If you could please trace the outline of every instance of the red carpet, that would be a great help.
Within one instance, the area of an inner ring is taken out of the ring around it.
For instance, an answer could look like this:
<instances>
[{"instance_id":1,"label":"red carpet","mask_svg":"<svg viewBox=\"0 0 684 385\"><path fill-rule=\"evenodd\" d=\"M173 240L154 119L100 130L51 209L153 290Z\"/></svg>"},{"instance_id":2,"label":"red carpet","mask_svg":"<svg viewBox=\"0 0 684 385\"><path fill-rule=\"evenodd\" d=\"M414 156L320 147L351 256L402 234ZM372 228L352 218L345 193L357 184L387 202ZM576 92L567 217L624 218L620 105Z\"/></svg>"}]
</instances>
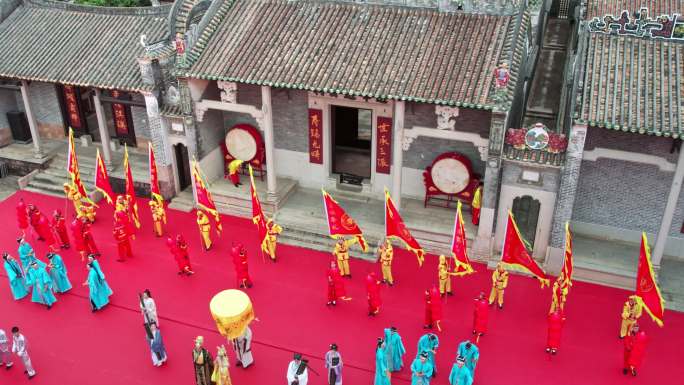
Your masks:
<instances>
[{"instance_id":1,"label":"red carpet","mask_svg":"<svg viewBox=\"0 0 684 385\"><path fill-rule=\"evenodd\" d=\"M325 306L326 269L331 255L293 247L279 246L279 263L264 262L259 257L255 229L249 220L223 217L224 236L210 253L201 252L194 215L168 210L170 233L183 231L191 245L191 260L196 274L191 277L176 276L176 264L162 241L151 234L151 219L145 199L139 202L143 226L133 244L135 259L122 263L115 262L116 247L111 232L112 208L103 202L94 228L95 240L102 253L101 265L114 292L111 304L100 313L90 313L86 287L79 286L85 280L86 270L73 250L63 253L74 289L61 296L51 311L28 300L12 301L4 270L0 281L0 326L7 331L18 324L28 339L31 357L38 374L31 383L49 385L194 384L191 351L195 335L204 335L213 356L217 344L226 343L216 331L208 310L208 301L218 291L236 286L229 250L232 241L244 242L250 254L250 272L256 285L248 291L260 322L253 323L255 365L246 370L230 366L234 385L283 385L292 350L310 356L312 365L322 376L310 375L310 384L324 384L322 357L331 341L338 343L345 364L344 383L350 385L373 383L375 338L389 325L397 326L408 350L406 365L415 357L417 339L424 333L422 291L436 279L436 258L430 256L420 271L414 256L402 250L396 250L394 268L396 286L382 289L383 306L378 318L367 318L363 277L379 266L361 261L351 261L353 279L346 284L353 300L331 309ZM684 338L684 314L669 311L666 315L665 328L661 329L644 316L642 323L650 337L644 364L636 378L621 375L622 345L618 338L619 318L626 291L577 282L570 293L562 345L558 355L551 358L544 350L550 289L540 290L536 279L512 275L506 294L505 310L490 313L490 332L480 341L481 359L476 372L476 384L672 384L684 377L684 368L677 353ZM470 277L454 279L455 294L444 306L443 332L439 334L441 344L437 357L439 374L432 384L446 384L458 342L471 336L472 300L479 291L490 288L490 272L478 264L479 272ZM162 332L170 359L163 368L152 367L138 306L137 292L149 287L157 303ZM19 197L36 204L45 214L65 206L65 200L21 191L0 204L4 217L0 241L4 249L16 256L16 221L14 208ZM26 382L21 363L15 358L17 365L10 371L0 370L0 383L18 384ZM411 373L406 369L393 378L393 384L406 384ZM47 251L44 242L31 242L40 257Z\"/></svg>"}]
</instances>

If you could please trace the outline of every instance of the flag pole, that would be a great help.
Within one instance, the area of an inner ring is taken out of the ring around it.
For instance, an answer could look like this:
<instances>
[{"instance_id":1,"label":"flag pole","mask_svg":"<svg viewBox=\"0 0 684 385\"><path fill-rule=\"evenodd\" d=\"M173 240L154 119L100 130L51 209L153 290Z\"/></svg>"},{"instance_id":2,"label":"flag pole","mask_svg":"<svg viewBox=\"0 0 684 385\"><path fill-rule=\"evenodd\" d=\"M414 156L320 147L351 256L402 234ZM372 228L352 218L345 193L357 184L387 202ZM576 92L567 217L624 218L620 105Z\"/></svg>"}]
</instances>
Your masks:
<instances>
[{"instance_id":1,"label":"flag pole","mask_svg":"<svg viewBox=\"0 0 684 385\"><path fill-rule=\"evenodd\" d=\"M506 242L508 230L508 225L511 219L513 219L514 221L512 213L509 208L508 213L508 215L504 231L504 239L502 244L502 248L500 262L503 258L503 253L505 249Z\"/></svg>"}]
</instances>

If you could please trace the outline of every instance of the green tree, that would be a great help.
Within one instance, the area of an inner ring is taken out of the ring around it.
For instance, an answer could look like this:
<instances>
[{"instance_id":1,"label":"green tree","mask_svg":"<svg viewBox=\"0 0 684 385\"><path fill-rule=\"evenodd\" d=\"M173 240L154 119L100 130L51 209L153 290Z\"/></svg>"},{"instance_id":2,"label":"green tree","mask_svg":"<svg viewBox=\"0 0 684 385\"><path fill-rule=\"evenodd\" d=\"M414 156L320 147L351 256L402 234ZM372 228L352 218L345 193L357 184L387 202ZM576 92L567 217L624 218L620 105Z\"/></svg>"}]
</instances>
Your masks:
<instances>
[{"instance_id":1,"label":"green tree","mask_svg":"<svg viewBox=\"0 0 684 385\"><path fill-rule=\"evenodd\" d=\"M109 7L137 7L150 6L151 4L150 0L76 0L73 2L77 4Z\"/></svg>"}]
</instances>

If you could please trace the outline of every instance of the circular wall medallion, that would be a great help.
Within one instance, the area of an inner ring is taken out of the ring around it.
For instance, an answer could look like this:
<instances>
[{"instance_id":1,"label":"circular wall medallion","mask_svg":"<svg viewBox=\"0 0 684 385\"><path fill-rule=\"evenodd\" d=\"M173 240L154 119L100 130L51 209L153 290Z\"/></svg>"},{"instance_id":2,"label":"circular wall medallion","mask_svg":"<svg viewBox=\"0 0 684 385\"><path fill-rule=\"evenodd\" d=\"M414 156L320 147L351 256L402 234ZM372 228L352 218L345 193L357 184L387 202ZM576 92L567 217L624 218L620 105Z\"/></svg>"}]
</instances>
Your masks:
<instances>
[{"instance_id":1,"label":"circular wall medallion","mask_svg":"<svg viewBox=\"0 0 684 385\"><path fill-rule=\"evenodd\" d=\"M525 136L525 142L528 147L532 149L539 150L543 149L547 147L549 142L549 135L545 126L539 123L528 130Z\"/></svg>"},{"instance_id":2,"label":"circular wall medallion","mask_svg":"<svg viewBox=\"0 0 684 385\"><path fill-rule=\"evenodd\" d=\"M234 158L247 162L253 160L257 153L257 140L252 133L247 130L240 127L235 127L227 133L225 140L228 151Z\"/></svg>"},{"instance_id":3,"label":"circular wall medallion","mask_svg":"<svg viewBox=\"0 0 684 385\"><path fill-rule=\"evenodd\" d=\"M431 171L432 180L437 188L443 192L449 194L455 194L461 192L467 187L470 180L470 175L468 167L462 162L454 158L445 158L437 161L433 164Z\"/></svg>"}]
</instances>

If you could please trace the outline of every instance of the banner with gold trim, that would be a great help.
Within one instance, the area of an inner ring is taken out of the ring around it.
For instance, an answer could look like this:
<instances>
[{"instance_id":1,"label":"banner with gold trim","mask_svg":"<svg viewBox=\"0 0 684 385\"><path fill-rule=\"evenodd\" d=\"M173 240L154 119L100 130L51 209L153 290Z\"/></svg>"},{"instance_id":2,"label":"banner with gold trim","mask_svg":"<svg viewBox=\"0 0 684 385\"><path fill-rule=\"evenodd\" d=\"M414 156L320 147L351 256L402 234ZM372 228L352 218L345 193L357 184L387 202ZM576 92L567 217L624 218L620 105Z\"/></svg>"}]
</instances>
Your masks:
<instances>
[{"instance_id":1,"label":"banner with gold trim","mask_svg":"<svg viewBox=\"0 0 684 385\"><path fill-rule=\"evenodd\" d=\"M542 289L546 285L551 284L546 274L532 258L528 251L526 243L520 233L511 211L509 210L508 220L506 228L504 243L502 251L501 261L505 267L511 269L529 273L535 276L540 281Z\"/></svg>"},{"instance_id":2,"label":"banner with gold trim","mask_svg":"<svg viewBox=\"0 0 684 385\"><path fill-rule=\"evenodd\" d=\"M96 152L96 171L94 184L96 189L101 192L106 200L110 204L114 204L114 199L115 195L113 192L109 179L107 170L100 153L99 147Z\"/></svg>"},{"instance_id":3,"label":"banner with gold trim","mask_svg":"<svg viewBox=\"0 0 684 385\"><path fill-rule=\"evenodd\" d=\"M655 279L655 275L651 260L650 249L648 245L648 240L645 232L643 232L639 258L636 282L636 293L637 297L647 312L651 317L655 323L662 327L665 308L665 302Z\"/></svg>"},{"instance_id":4,"label":"banner with gold trim","mask_svg":"<svg viewBox=\"0 0 684 385\"><path fill-rule=\"evenodd\" d=\"M462 204L460 199L457 204L457 210L454 227L451 251L455 264L454 271L458 276L470 274L475 272L471 264L467 254L467 243L464 223L462 215Z\"/></svg>"},{"instance_id":5,"label":"banner with gold trim","mask_svg":"<svg viewBox=\"0 0 684 385\"><path fill-rule=\"evenodd\" d=\"M125 183L125 193L129 200L132 208L131 212L136 228L140 228L141 226L138 213L138 209L135 192L133 179L129 161L129 157L127 149L127 145L125 145L124 154L124 161Z\"/></svg>"},{"instance_id":6,"label":"banner with gold trim","mask_svg":"<svg viewBox=\"0 0 684 385\"><path fill-rule=\"evenodd\" d=\"M323 200L330 236L335 239L345 236L352 236L356 238L360 246L365 253L367 250L367 244L363 236L361 229L353 218L347 214L345 210L324 190L322 190Z\"/></svg>"},{"instance_id":7,"label":"banner with gold trim","mask_svg":"<svg viewBox=\"0 0 684 385\"><path fill-rule=\"evenodd\" d=\"M425 254L424 250L413 237L408 229L405 225L403 220L395 206L387 189L385 189L385 223L386 237L399 239L403 242L407 249L415 254L418 260L419 265L422 266Z\"/></svg>"},{"instance_id":8,"label":"banner with gold trim","mask_svg":"<svg viewBox=\"0 0 684 385\"><path fill-rule=\"evenodd\" d=\"M158 179L158 175L156 161L153 147L151 142L148 142L149 165L150 179L150 184L151 198L157 201L162 206L164 201L160 191Z\"/></svg>"},{"instance_id":9,"label":"banner with gold trim","mask_svg":"<svg viewBox=\"0 0 684 385\"><path fill-rule=\"evenodd\" d=\"M203 177L197 160L193 160L192 174L195 185L197 197L197 204L200 209L208 213L213 217L216 224L216 233L220 236L222 232L222 227L219 213L214 202L210 191L208 190L207 185Z\"/></svg>"}]
</instances>

